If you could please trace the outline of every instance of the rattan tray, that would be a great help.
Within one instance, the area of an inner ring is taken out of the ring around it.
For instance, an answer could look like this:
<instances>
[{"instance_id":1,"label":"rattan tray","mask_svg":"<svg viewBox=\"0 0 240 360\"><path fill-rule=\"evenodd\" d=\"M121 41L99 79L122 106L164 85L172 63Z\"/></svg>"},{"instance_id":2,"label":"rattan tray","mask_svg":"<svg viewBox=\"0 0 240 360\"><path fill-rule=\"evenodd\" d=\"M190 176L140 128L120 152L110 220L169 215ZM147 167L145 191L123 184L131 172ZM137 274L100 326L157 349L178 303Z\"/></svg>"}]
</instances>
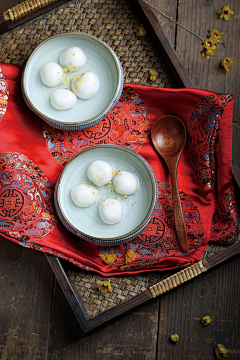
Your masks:
<instances>
[{"instance_id":1,"label":"rattan tray","mask_svg":"<svg viewBox=\"0 0 240 360\"><path fill-rule=\"evenodd\" d=\"M73 31L82 31L96 36L111 46L118 56L123 67L125 82L142 84L157 87L194 87L171 45L165 35L152 10L140 0L129 1L125 0L90 0L80 1L76 0L64 2L60 0L48 5L48 12L42 15L47 8L38 10L24 18L19 19L11 23L10 20L0 28L2 32L11 29L0 37L0 62L24 65L28 57L36 46L42 41L51 36L59 33ZM104 278L94 273L86 272L67 262L50 255L46 256L74 312L84 334L88 334L111 322L172 289L201 274L213 266L240 252L240 243L227 248L219 246L209 246L202 261L178 273L153 273L145 275L114 277L109 278L114 292L105 296L98 295L96 290L97 286ZM144 23L148 30L148 35L143 38L136 37L133 30L135 26ZM149 82L148 68L158 71L158 77L155 83ZM236 183L240 184L240 172L234 161L233 172Z\"/></svg>"}]
</instances>

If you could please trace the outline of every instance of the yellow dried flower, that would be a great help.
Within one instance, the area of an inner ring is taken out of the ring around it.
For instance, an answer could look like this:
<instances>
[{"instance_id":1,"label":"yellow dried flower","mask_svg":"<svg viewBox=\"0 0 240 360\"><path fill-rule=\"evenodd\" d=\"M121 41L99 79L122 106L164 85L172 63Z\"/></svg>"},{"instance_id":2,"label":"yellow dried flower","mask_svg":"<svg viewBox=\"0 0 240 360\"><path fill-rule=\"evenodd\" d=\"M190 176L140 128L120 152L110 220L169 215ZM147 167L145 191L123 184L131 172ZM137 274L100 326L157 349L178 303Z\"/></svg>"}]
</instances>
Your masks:
<instances>
[{"instance_id":1,"label":"yellow dried flower","mask_svg":"<svg viewBox=\"0 0 240 360\"><path fill-rule=\"evenodd\" d=\"M218 51L218 47L216 47L215 50L206 50L206 55L209 56L215 57L215 53Z\"/></svg>"},{"instance_id":2,"label":"yellow dried flower","mask_svg":"<svg viewBox=\"0 0 240 360\"><path fill-rule=\"evenodd\" d=\"M224 67L226 71L229 71L229 67L233 65L234 64L235 64L234 58L230 58L226 57L222 60L221 65L222 66Z\"/></svg>"},{"instance_id":3,"label":"yellow dried flower","mask_svg":"<svg viewBox=\"0 0 240 360\"><path fill-rule=\"evenodd\" d=\"M150 79L150 81L155 81L156 80L158 75L157 71L151 69L147 70L149 71Z\"/></svg>"},{"instance_id":4,"label":"yellow dried flower","mask_svg":"<svg viewBox=\"0 0 240 360\"><path fill-rule=\"evenodd\" d=\"M201 324L202 322L204 326L206 326L212 322L212 320L210 316L204 316L201 320Z\"/></svg>"},{"instance_id":5,"label":"yellow dried flower","mask_svg":"<svg viewBox=\"0 0 240 360\"><path fill-rule=\"evenodd\" d=\"M126 264L129 263L130 263L136 260L135 255L135 254L134 250L127 250L127 252L125 256Z\"/></svg>"},{"instance_id":6,"label":"yellow dried flower","mask_svg":"<svg viewBox=\"0 0 240 360\"><path fill-rule=\"evenodd\" d=\"M112 288L110 282L108 281L104 281L97 286L99 287L97 287L101 295L106 295L109 291L110 293L112 292Z\"/></svg>"},{"instance_id":7,"label":"yellow dried flower","mask_svg":"<svg viewBox=\"0 0 240 360\"><path fill-rule=\"evenodd\" d=\"M212 37L216 39L217 41L221 39L222 38L224 33L222 32L220 32L220 28L218 29L214 28L208 36L209 38Z\"/></svg>"},{"instance_id":8,"label":"yellow dried flower","mask_svg":"<svg viewBox=\"0 0 240 360\"><path fill-rule=\"evenodd\" d=\"M217 45L217 41L214 37L210 37L208 38L204 41L204 45L203 43L205 49L209 52L213 52L218 50Z\"/></svg>"},{"instance_id":9,"label":"yellow dried flower","mask_svg":"<svg viewBox=\"0 0 240 360\"><path fill-rule=\"evenodd\" d=\"M224 6L222 9L218 10L217 14L221 15L220 16L220 18L224 18L225 21L231 20L230 19L233 14L233 11L228 7L230 6Z\"/></svg>"},{"instance_id":10,"label":"yellow dried flower","mask_svg":"<svg viewBox=\"0 0 240 360\"><path fill-rule=\"evenodd\" d=\"M140 37L145 37L147 34L147 32L143 25L141 24L140 26L136 26L134 29L135 34Z\"/></svg>"},{"instance_id":11,"label":"yellow dried flower","mask_svg":"<svg viewBox=\"0 0 240 360\"><path fill-rule=\"evenodd\" d=\"M227 357L228 352L229 352L225 347L223 344L217 344L214 349L215 350L215 354L218 359L221 359L221 354L223 357Z\"/></svg>"},{"instance_id":12,"label":"yellow dried flower","mask_svg":"<svg viewBox=\"0 0 240 360\"><path fill-rule=\"evenodd\" d=\"M170 340L175 343L177 343L179 341L179 337L178 334L175 334L170 336Z\"/></svg>"},{"instance_id":13,"label":"yellow dried flower","mask_svg":"<svg viewBox=\"0 0 240 360\"><path fill-rule=\"evenodd\" d=\"M200 52L201 54L202 60L206 61L207 58L209 61L210 58L211 57L206 54L206 49L204 49Z\"/></svg>"},{"instance_id":14,"label":"yellow dried flower","mask_svg":"<svg viewBox=\"0 0 240 360\"><path fill-rule=\"evenodd\" d=\"M110 254L104 253L106 254L101 254L99 255L106 264L110 264L114 262L116 258L116 254Z\"/></svg>"},{"instance_id":15,"label":"yellow dried flower","mask_svg":"<svg viewBox=\"0 0 240 360\"><path fill-rule=\"evenodd\" d=\"M218 40L214 37L210 36L210 33L204 42L203 41L204 49L200 52L203 60L206 61L206 59L210 60L210 56L214 57L216 52L218 51ZM214 28L213 32L215 30Z\"/></svg>"}]
</instances>

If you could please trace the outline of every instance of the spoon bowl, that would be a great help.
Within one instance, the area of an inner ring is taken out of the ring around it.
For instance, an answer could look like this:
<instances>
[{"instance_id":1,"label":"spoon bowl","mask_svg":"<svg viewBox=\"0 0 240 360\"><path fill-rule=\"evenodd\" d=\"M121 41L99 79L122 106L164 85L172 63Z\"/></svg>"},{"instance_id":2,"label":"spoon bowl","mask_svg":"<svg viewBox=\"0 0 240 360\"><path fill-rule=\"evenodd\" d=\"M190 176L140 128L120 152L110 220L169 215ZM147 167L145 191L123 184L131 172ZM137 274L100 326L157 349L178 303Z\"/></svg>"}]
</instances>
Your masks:
<instances>
[{"instance_id":1,"label":"spoon bowl","mask_svg":"<svg viewBox=\"0 0 240 360\"><path fill-rule=\"evenodd\" d=\"M179 193L177 179L177 169L180 156L185 145L186 139L186 130L185 126L182 121L178 118L170 115L166 115L156 120L152 127L151 132L151 137L155 148L164 160L168 168L171 179L172 189L172 197L175 221L177 235L181 247L184 253L188 251L187 235L186 228Z\"/></svg>"},{"instance_id":2,"label":"spoon bowl","mask_svg":"<svg viewBox=\"0 0 240 360\"><path fill-rule=\"evenodd\" d=\"M172 116L165 116L158 119L154 124L151 131L151 135L153 143L156 149L160 154L163 158L170 156L171 158L180 155L185 144L186 138L186 130L184 125L181 120L176 117Z\"/></svg>"}]
</instances>

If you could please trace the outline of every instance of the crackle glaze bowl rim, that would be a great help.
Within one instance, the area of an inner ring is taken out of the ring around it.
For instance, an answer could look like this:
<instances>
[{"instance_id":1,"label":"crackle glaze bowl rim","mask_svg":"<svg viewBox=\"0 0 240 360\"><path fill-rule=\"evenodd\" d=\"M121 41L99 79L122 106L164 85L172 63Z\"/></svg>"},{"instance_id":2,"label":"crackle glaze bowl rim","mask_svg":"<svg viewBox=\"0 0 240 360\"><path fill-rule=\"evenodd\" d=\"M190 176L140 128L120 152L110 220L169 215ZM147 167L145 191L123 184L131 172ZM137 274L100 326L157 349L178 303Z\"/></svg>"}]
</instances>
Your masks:
<instances>
[{"instance_id":1,"label":"crackle glaze bowl rim","mask_svg":"<svg viewBox=\"0 0 240 360\"><path fill-rule=\"evenodd\" d=\"M21 87L23 98L27 106L37 115L43 120L52 126L59 129L74 130L82 129L90 127L94 125L100 121L109 111L115 104L119 99L122 93L124 79L122 67L119 59L115 52L111 48L108 44L94 36L83 32L66 32L68 33L63 33L52 36L41 42L33 51L29 57L25 65L21 78ZM116 69L117 85L113 95L109 103L100 113L89 119L83 121L77 122L66 122L57 120L46 115L37 109L30 99L26 89L27 89L27 75L29 66L33 57L39 50L44 44L55 39L59 37L63 37L67 36L76 36L95 41L101 46L105 48L111 56L115 64Z\"/></svg>"},{"instance_id":2,"label":"crackle glaze bowl rim","mask_svg":"<svg viewBox=\"0 0 240 360\"><path fill-rule=\"evenodd\" d=\"M142 232L151 220L153 211L157 202L158 196L158 185L156 177L154 172L149 164L142 156L135 152L124 147L118 145L108 144L100 144L92 146L86 148L77 154L67 162L65 166L62 170L58 178L54 191L54 204L58 215L61 221L66 228L75 235L85 240L98 245L105 246L112 246L127 242L136 237ZM129 232L122 235L110 238L103 238L89 235L81 231L74 226L66 215L65 215L61 205L61 199L59 199L60 187L61 181L69 165L78 157L83 155L92 150L100 149L99 148L112 150L113 149L120 150L126 152L126 155L135 157L143 166L145 170L149 177L151 192L151 201L146 215L139 225Z\"/></svg>"}]
</instances>

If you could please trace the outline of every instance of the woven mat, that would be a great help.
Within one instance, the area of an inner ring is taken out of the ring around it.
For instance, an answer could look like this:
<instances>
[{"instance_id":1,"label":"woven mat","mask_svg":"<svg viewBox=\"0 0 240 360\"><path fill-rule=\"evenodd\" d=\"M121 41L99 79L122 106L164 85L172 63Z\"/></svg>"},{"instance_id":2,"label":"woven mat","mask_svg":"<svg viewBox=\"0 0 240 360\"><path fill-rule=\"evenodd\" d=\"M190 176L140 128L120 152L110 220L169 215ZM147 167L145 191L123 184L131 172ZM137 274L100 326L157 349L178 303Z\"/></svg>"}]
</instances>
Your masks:
<instances>
[{"instance_id":1,"label":"woven mat","mask_svg":"<svg viewBox=\"0 0 240 360\"><path fill-rule=\"evenodd\" d=\"M63 5L50 12L0 36L0 62L24 65L29 56L38 44L49 37L60 33L76 31L91 34L106 42L115 51L121 62L124 73L125 82L142 84L157 87L175 88L175 82L173 77L157 49L156 45L148 35L143 38L138 38L134 33L133 29L142 22L134 10L134 5L132 1L122 0L88 0L82 1L74 0ZM98 295L96 288L99 283L103 281L104 277L91 273L85 272L67 262L61 261L78 299L81 304L88 319L95 317L105 311L135 296L154 284L169 276L169 273L154 273L138 276L112 277L110 279L113 291L105 296ZM209 245L204 258L211 256L215 253L224 249L224 247ZM157 80L153 83L149 81L148 69L156 70L158 74Z\"/></svg>"},{"instance_id":2,"label":"woven mat","mask_svg":"<svg viewBox=\"0 0 240 360\"><path fill-rule=\"evenodd\" d=\"M149 36L142 38L137 38L133 31L136 25L141 25L141 19L134 13L133 2L124 0L90 0L82 1L74 0L63 5L50 12L27 23L26 24L6 33L0 37L0 62L24 65L29 56L38 44L49 37L60 33L73 32L83 32L93 35L106 42L115 51L121 62L123 69L125 82L143 84L156 87L174 87L174 80L163 61L154 43ZM149 68L158 71L158 79L153 83L149 81L148 72Z\"/></svg>"}]
</instances>

